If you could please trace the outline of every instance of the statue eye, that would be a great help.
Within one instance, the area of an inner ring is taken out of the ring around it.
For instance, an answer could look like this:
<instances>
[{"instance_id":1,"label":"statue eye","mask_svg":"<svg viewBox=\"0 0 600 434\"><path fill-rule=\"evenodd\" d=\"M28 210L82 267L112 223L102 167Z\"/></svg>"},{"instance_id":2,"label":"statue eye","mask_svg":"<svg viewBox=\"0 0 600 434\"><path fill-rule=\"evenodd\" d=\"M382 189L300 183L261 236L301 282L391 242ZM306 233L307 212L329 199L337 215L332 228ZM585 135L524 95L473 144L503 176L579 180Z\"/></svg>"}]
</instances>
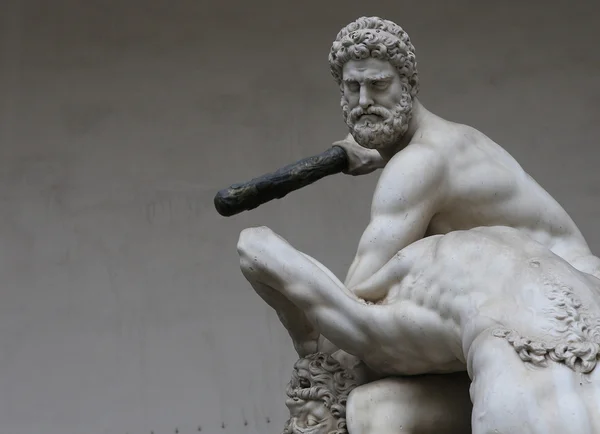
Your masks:
<instances>
[{"instance_id":1,"label":"statue eye","mask_svg":"<svg viewBox=\"0 0 600 434\"><path fill-rule=\"evenodd\" d=\"M306 388L310 387L310 383L307 379L303 379L303 378L299 380L299 384L302 388Z\"/></svg>"},{"instance_id":2,"label":"statue eye","mask_svg":"<svg viewBox=\"0 0 600 434\"><path fill-rule=\"evenodd\" d=\"M347 81L346 84L347 88L351 91L354 92L358 91L359 87L359 84L355 81Z\"/></svg>"},{"instance_id":3,"label":"statue eye","mask_svg":"<svg viewBox=\"0 0 600 434\"><path fill-rule=\"evenodd\" d=\"M375 80L371 82L371 84L372 86L378 89L384 89L386 88L388 83L387 81L379 80Z\"/></svg>"}]
</instances>

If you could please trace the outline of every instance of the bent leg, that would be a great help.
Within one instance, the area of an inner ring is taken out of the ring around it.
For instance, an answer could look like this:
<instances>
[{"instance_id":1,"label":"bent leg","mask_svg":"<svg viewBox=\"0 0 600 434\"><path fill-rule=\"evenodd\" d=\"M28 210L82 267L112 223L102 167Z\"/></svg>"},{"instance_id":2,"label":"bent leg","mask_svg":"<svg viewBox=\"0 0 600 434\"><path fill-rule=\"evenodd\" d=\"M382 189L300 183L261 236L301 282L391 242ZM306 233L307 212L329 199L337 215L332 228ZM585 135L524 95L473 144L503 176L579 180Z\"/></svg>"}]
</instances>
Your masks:
<instances>
[{"instance_id":1,"label":"bent leg","mask_svg":"<svg viewBox=\"0 0 600 434\"><path fill-rule=\"evenodd\" d=\"M396 434L400 433L411 434L467 434L471 432L471 402L469 396L469 376L464 372L450 374L387 378L358 387L353 390L349 397L346 410L346 419L349 434Z\"/></svg>"},{"instance_id":2,"label":"bent leg","mask_svg":"<svg viewBox=\"0 0 600 434\"><path fill-rule=\"evenodd\" d=\"M303 311L298 308L279 292L272 288L253 279L252 275L248 274L247 279L257 294L270 306L275 310L280 321L288 332L292 341L297 354L301 357L320 351L319 347L320 333L308 319Z\"/></svg>"},{"instance_id":3,"label":"bent leg","mask_svg":"<svg viewBox=\"0 0 600 434\"><path fill-rule=\"evenodd\" d=\"M319 262L292 247L288 242L266 227L245 229L240 235L238 249L242 271L248 280L264 291L266 287L276 290L297 308L305 314L308 322L316 325L320 332L337 347L355 355L365 352L372 343L366 333L367 325L372 321L376 320L368 305L348 290L338 278Z\"/></svg>"},{"instance_id":4,"label":"bent leg","mask_svg":"<svg viewBox=\"0 0 600 434\"><path fill-rule=\"evenodd\" d=\"M280 321L289 333L296 351L300 357L323 350L320 344L323 340L319 332L309 320L304 312L295 305L278 290L273 287L277 282L273 282L263 268L269 269L269 266L257 267L250 256L255 253L259 255L256 251L257 247L256 236L260 236L263 228L255 230L243 230L238 241L237 249L240 256L240 266L242 273L258 295L275 311ZM329 354L337 349L330 348Z\"/></svg>"}]
</instances>

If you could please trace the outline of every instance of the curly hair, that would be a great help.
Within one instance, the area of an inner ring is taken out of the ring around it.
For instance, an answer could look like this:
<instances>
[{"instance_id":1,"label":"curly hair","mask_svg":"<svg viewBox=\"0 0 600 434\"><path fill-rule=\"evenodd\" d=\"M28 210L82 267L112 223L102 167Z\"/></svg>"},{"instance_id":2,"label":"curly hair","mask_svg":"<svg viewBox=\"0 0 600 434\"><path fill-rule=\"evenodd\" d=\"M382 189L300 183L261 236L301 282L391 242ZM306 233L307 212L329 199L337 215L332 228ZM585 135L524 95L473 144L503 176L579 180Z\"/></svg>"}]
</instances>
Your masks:
<instances>
[{"instance_id":1,"label":"curly hair","mask_svg":"<svg viewBox=\"0 0 600 434\"><path fill-rule=\"evenodd\" d=\"M584 303L577 296L572 287L564 285L549 278L543 282L543 287L547 289L547 297L552 303L550 308L546 309L543 313L553 320L555 327L551 331L554 336L548 343L538 338L529 338L521 335L518 331L507 328L499 328L492 332L494 336L506 339L524 362L540 367L547 366L548 360L566 365L575 372L586 374L590 373L597 367L600 356L600 317L590 314Z\"/></svg>"},{"instance_id":2,"label":"curly hair","mask_svg":"<svg viewBox=\"0 0 600 434\"><path fill-rule=\"evenodd\" d=\"M351 391L358 386L358 382L352 372L342 366L336 359L325 353L318 352L299 359L295 364L291 379L287 387L286 393L289 398L296 398L306 401L322 401L325 406L336 420L336 430L330 434L347 434L346 421L346 405L348 397ZM291 433L288 420L284 429L283 434ZM305 375L299 369L305 369L309 373Z\"/></svg>"},{"instance_id":3,"label":"curly hair","mask_svg":"<svg viewBox=\"0 0 600 434\"><path fill-rule=\"evenodd\" d=\"M391 21L376 17L360 17L340 30L330 50L329 57L329 62L331 73L338 84L342 89L342 71L344 64L350 60L362 60L370 57L388 61L397 71L402 81L407 85L412 99L416 96L419 90L419 82L415 52L415 49L407 33L398 25Z\"/></svg>"}]
</instances>

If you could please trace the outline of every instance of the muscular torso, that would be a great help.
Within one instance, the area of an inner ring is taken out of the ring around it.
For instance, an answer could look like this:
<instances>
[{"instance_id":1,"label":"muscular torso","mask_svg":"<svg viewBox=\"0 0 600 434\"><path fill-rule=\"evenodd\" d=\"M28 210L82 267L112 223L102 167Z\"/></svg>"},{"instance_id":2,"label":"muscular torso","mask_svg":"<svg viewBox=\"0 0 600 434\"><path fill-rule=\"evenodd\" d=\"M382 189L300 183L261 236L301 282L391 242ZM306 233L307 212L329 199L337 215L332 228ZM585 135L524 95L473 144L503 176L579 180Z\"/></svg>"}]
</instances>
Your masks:
<instances>
[{"instance_id":1,"label":"muscular torso","mask_svg":"<svg viewBox=\"0 0 600 434\"><path fill-rule=\"evenodd\" d=\"M437 119L435 126L429 129L425 126L425 133L420 139L436 149L443 157L446 169L444 199L429 224L426 235L443 234L456 230L468 229L473 227L501 225L513 227L522 231L571 263L583 256L588 256L592 254L584 238L571 218L558 202L524 171L511 155L484 134L470 127ZM591 269L582 270L593 274L597 273L595 262ZM582 264L580 268L588 266Z\"/></svg>"},{"instance_id":2,"label":"muscular torso","mask_svg":"<svg viewBox=\"0 0 600 434\"><path fill-rule=\"evenodd\" d=\"M479 295L470 293L468 297L458 292L462 288L455 283L441 284L445 275L423 271L424 275L399 277L398 273L393 274L394 281L382 290L369 285L373 275L386 274L381 271L396 252L406 256L417 245L424 246L420 239L480 227L502 226L510 227L559 256L578 270L600 277L600 259L594 256L576 225L560 204L520 167L513 157L484 134L468 126L457 124L432 116L417 129L407 149L401 151L388 162L380 178L373 201L371 221L361 240L357 254L345 282L346 286L359 297L370 302L382 303L383 294L394 295L404 303L390 315L410 322L396 325L378 336L381 348L363 356L375 370L388 374L399 373L450 372L464 369L465 357L462 338L469 330L461 330L463 318L456 318L466 307L460 303L472 303ZM499 269L494 249L482 252L475 250L472 257L464 255L450 267L446 267L446 277L456 278L454 270L465 271L465 263L469 267L490 267L487 274L473 268L481 287L490 287L489 278L510 281L512 268ZM429 319L426 327L411 326L416 314ZM462 289L473 291L473 279L469 276ZM434 269L441 265L421 258L421 262ZM593 289L600 295L600 286ZM418 279L419 285L410 283ZM396 357L401 350L401 360Z\"/></svg>"},{"instance_id":3,"label":"muscular torso","mask_svg":"<svg viewBox=\"0 0 600 434\"><path fill-rule=\"evenodd\" d=\"M520 231L504 227L484 227L466 231L458 231L442 236L434 236L415 242L383 267L366 285L382 285L389 289L386 297L375 306L374 317L378 319L370 328L371 338L377 343L378 351L369 350L362 358L372 368L390 375L399 375L457 371L464 370L471 345L486 330L501 328L515 330L526 338L552 343L563 338L561 330L569 321L562 323L560 319L569 314L571 307L562 305L556 297L561 296L563 288L569 288L582 305L576 317L588 315L599 319L600 307L595 293L600 285L600 281L578 271Z\"/></svg>"}]
</instances>

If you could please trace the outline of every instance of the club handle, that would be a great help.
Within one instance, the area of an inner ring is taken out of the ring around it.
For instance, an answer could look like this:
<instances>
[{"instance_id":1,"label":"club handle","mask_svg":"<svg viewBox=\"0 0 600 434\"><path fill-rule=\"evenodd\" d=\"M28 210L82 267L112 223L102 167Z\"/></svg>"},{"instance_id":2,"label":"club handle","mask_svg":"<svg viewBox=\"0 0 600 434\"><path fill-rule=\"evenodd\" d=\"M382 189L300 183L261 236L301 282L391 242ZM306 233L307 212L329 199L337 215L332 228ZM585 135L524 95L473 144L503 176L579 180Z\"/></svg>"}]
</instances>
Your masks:
<instances>
[{"instance_id":1,"label":"club handle","mask_svg":"<svg viewBox=\"0 0 600 434\"><path fill-rule=\"evenodd\" d=\"M282 198L291 192L307 186L324 177L342 172L348 165L348 157L345 150L339 146L335 145L322 153L303 159L272 172L253 179L247 182L234 184L227 188L220 190L214 198L214 205L219 214L227 217L256 208L261 205L272 200Z\"/></svg>"}]
</instances>

